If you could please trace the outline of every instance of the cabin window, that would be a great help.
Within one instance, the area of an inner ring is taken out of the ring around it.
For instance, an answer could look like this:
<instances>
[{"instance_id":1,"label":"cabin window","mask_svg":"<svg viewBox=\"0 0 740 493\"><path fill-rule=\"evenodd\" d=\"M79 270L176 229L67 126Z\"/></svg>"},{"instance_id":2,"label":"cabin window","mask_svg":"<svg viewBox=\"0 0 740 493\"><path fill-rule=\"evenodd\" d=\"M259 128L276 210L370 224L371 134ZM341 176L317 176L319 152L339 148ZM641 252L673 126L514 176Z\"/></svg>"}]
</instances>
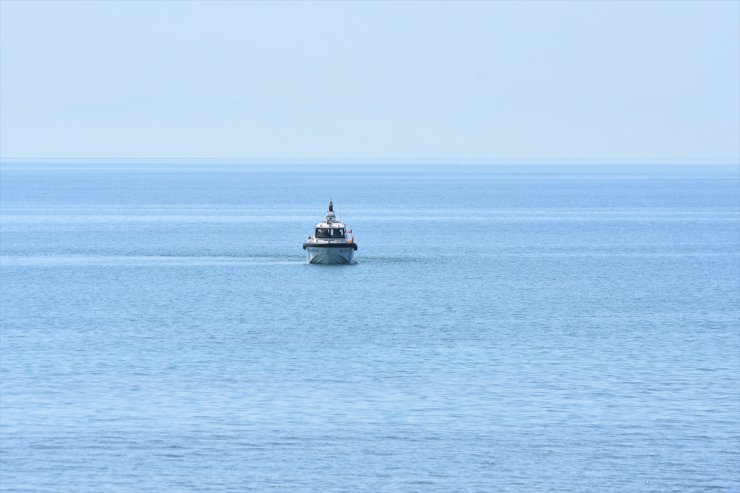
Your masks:
<instances>
[{"instance_id":1,"label":"cabin window","mask_svg":"<svg viewBox=\"0 0 740 493\"><path fill-rule=\"evenodd\" d=\"M316 228L315 237L318 238L344 238L345 232L345 228Z\"/></svg>"}]
</instances>

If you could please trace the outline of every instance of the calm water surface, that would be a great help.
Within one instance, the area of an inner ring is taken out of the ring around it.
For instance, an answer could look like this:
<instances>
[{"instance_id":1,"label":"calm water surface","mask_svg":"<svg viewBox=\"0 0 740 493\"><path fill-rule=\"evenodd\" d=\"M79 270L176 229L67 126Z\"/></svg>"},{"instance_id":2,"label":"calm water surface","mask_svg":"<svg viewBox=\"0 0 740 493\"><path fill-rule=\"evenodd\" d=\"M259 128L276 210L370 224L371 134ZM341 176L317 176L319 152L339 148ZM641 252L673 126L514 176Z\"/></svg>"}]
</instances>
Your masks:
<instances>
[{"instance_id":1,"label":"calm water surface","mask_svg":"<svg viewBox=\"0 0 740 493\"><path fill-rule=\"evenodd\" d=\"M736 167L320 167L10 164L0 167L1 299L0 490L6 492L395 491L585 491L740 491L740 181ZM360 245L355 266L307 266L300 245L322 216L331 196Z\"/></svg>"}]
</instances>

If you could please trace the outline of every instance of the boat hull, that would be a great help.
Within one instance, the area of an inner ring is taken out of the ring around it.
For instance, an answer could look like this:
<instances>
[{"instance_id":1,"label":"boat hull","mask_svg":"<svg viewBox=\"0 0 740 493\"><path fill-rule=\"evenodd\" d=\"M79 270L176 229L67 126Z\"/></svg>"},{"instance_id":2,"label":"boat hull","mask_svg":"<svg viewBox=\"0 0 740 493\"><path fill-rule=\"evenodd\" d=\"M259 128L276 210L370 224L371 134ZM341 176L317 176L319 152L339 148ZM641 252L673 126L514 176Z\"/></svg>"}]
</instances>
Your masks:
<instances>
[{"instance_id":1,"label":"boat hull","mask_svg":"<svg viewBox=\"0 0 740 493\"><path fill-rule=\"evenodd\" d=\"M354 249L350 246L342 248L332 247L334 248L318 247L310 246L305 248L307 252L308 262L312 264L347 264L352 263L354 253Z\"/></svg>"},{"instance_id":2,"label":"boat hull","mask_svg":"<svg viewBox=\"0 0 740 493\"><path fill-rule=\"evenodd\" d=\"M357 245L353 243L332 243L326 244L304 243L303 248L308 256L308 263L313 264L351 264Z\"/></svg>"}]
</instances>

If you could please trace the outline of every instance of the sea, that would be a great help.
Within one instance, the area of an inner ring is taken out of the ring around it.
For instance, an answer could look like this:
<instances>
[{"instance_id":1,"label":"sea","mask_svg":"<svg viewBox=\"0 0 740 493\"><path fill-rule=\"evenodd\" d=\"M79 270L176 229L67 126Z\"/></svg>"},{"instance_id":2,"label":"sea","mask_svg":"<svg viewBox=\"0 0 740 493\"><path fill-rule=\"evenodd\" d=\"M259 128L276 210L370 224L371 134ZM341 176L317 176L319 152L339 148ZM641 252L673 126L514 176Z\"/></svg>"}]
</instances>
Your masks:
<instances>
[{"instance_id":1,"label":"sea","mask_svg":"<svg viewBox=\"0 0 740 493\"><path fill-rule=\"evenodd\" d=\"M0 166L0 492L740 492L740 167L697 165L308 165L68 161L60 163L6 163ZM302 243L324 216L330 198L359 245L354 265L336 266L307 265Z\"/></svg>"}]
</instances>

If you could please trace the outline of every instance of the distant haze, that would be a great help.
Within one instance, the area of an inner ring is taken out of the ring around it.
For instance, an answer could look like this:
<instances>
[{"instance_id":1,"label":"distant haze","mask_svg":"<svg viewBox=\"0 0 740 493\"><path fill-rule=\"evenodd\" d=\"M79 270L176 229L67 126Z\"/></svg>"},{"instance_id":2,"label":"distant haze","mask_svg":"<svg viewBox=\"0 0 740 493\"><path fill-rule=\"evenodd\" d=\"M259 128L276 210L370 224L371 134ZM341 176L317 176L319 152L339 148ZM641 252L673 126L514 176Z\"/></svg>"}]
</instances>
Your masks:
<instances>
[{"instance_id":1,"label":"distant haze","mask_svg":"<svg viewBox=\"0 0 740 493\"><path fill-rule=\"evenodd\" d=\"M9 1L0 2L0 156L6 160L19 157L163 158L342 161L542 161L739 162L740 150L740 1L572 2L263 2Z\"/></svg>"}]
</instances>

